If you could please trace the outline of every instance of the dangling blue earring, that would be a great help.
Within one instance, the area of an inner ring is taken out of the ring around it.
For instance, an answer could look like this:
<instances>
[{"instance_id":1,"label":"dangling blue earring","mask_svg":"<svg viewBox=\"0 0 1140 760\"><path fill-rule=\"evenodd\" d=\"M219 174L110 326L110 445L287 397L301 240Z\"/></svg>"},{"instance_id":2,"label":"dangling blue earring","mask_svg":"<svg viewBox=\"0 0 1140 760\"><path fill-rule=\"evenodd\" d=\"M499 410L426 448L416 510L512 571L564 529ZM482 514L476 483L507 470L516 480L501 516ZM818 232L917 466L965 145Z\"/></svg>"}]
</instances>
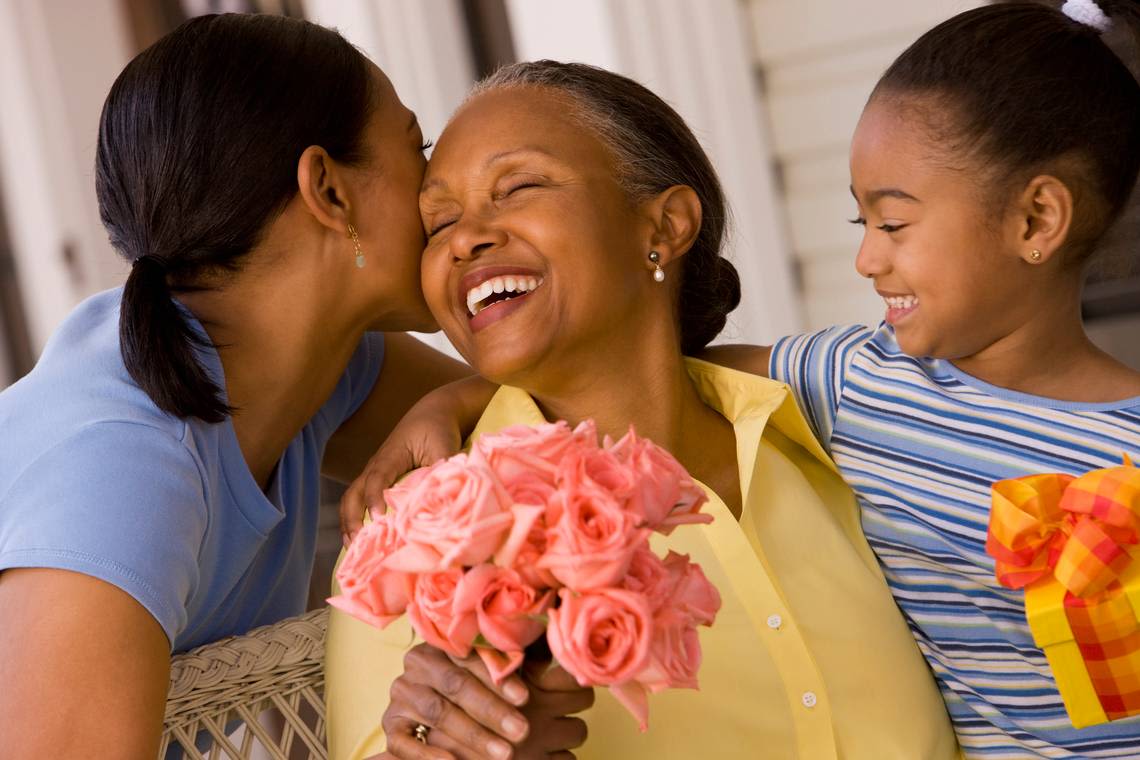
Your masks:
<instances>
[{"instance_id":1,"label":"dangling blue earring","mask_svg":"<svg viewBox=\"0 0 1140 760\"><path fill-rule=\"evenodd\" d=\"M353 243L355 255L355 264L357 268L363 268L365 262L364 255L362 251L357 233L353 225L349 224L347 229Z\"/></svg>"}]
</instances>

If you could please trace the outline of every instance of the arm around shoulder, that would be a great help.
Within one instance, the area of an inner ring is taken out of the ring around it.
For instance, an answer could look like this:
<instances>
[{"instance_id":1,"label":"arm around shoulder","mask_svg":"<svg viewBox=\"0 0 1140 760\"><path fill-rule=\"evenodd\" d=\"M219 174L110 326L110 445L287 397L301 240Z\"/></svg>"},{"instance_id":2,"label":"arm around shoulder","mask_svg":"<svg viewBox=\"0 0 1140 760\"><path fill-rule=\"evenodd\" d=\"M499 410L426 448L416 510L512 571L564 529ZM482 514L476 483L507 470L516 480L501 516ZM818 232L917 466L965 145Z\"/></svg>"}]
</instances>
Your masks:
<instances>
[{"instance_id":1,"label":"arm around shoulder","mask_svg":"<svg viewBox=\"0 0 1140 760\"><path fill-rule=\"evenodd\" d=\"M705 361L732 369L764 377L770 377L770 361L772 350L772 346L760 346L735 344L711 346L699 353L696 357Z\"/></svg>"},{"instance_id":2,"label":"arm around shoulder","mask_svg":"<svg viewBox=\"0 0 1140 760\"><path fill-rule=\"evenodd\" d=\"M97 757L110 760L156 757L169 679L170 643L155 617L129 594L109 583L80 573L58 569L16 568L0 572L0 685L0 760L23 760L27 758Z\"/></svg>"}]
</instances>

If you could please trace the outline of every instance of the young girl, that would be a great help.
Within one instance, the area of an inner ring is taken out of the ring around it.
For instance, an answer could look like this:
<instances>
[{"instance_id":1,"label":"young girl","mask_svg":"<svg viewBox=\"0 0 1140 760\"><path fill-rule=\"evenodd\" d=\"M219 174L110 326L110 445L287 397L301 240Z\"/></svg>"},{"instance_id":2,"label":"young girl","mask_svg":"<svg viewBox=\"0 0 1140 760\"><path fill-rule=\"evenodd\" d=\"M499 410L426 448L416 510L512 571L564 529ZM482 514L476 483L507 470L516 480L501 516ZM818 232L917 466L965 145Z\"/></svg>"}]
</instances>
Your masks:
<instances>
[{"instance_id":1,"label":"young girl","mask_svg":"<svg viewBox=\"0 0 1140 760\"><path fill-rule=\"evenodd\" d=\"M1072 727L1044 654L1036 647L1025 618L1024 594L998 585L985 543L993 482L1043 472L1079 473L1120 463L1122 454L1140 455L1140 375L1098 350L1084 334L1079 313L1083 277L1098 243L1126 205L1140 169L1140 86L1100 37L1115 21L1140 33L1140 3L1130 0L1069 2L1063 12L1034 3L998 4L963 13L931 30L901 55L878 82L857 128L851 151L852 190L866 233L855 264L887 302L886 320L878 328L840 327L779 341L773 348L725 347L709 351L705 358L785 381L860 500L864 530L884 569L891 589L940 684L962 746L969 757L1134 758L1140 751L1140 717L1077 730ZM342 507L349 518L378 501L378 489L398 467L399 447L380 453ZM408 424L403 447L426 458L425 437ZM478 387L469 381L449 403L477 401Z\"/></svg>"},{"instance_id":2,"label":"young girl","mask_svg":"<svg viewBox=\"0 0 1140 760\"><path fill-rule=\"evenodd\" d=\"M1036 647L1025 618L1024 593L999 586L985 548L991 487L996 480L1046 472L1078 473L1119 464L1123 453L1140 454L1140 375L1098 350L1083 332L1079 311L1083 276L1097 244L1125 206L1140 167L1140 85L1099 37L1115 18L1138 29L1140 2L1069 3L1063 13L1035 4L996 5L961 14L924 35L892 65L877 85L855 133L851 154L852 189L866 233L855 264L887 302L886 321L877 328L841 327L779 341L759 368L791 385L803 409L861 501L864 531L943 691L962 746L973 757L1136 757L1140 749L1140 719L1134 718L1078 730L1073 729L1042 651Z\"/></svg>"}]
</instances>

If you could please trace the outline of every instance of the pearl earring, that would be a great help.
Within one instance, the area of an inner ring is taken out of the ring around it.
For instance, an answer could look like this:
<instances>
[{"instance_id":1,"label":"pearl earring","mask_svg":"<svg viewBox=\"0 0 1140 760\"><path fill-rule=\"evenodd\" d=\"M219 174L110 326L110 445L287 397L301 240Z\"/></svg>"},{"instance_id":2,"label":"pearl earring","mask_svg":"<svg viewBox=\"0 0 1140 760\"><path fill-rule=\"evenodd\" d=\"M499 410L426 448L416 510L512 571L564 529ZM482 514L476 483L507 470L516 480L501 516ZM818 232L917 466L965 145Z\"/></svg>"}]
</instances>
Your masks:
<instances>
[{"instance_id":1,"label":"pearl earring","mask_svg":"<svg viewBox=\"0 0 1140 760\"><path fill-rule=\"evenodd\" d=\"M1040 250L1034 249L1030 254L1030 258L1034 263L1041 262L1043 254Z\"/></svg>"},{"instance_id":2,"label":"pearl earring","mask_svg":"<svg viewBox=\"0 0 1140 760\"><path fill-rule=\"evenodd\" d=\"M357 232L353 225L349 223L347 230L353 243L355 255L355 264L357 268L363 268L365 262L363 253L360 244Z\"/></svg>"},{"instance_id":3,"label":"pearl earring","mask_svg":"<svg viewBox=\"0 0 1140 760\"><path fill-rule=\"evenodd\" d=\"M649 260L653 263L654 266L653 277L656 282L660 283L665 280L665 273L660 264L660 254L656 251L651 251L648 255Z\"/></svg>"}]
</instances>

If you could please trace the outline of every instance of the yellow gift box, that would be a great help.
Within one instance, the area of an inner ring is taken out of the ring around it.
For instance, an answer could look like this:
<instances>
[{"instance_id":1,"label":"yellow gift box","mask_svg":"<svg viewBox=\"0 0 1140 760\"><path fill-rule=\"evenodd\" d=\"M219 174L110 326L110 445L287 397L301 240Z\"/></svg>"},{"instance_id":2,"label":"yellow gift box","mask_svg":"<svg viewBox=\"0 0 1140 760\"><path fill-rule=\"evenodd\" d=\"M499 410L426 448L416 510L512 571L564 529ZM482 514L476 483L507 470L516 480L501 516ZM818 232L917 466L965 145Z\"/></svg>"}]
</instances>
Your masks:
<instances>
[{"instance_id":1,"label":"yellow gift box","mask_svg":"<svg viewBox=\"0 0 1140 760\"><path fill-rule=\"evenodd\" d=\"M1061 474L1037 474L994 483L986 549L995 559L995 574L1000 584L1013 589L1025 588L1026 616L1036 645L1044 651L1073 726L1080 728L1140 714L1140 472L1126 456L1123 466L1094 470L1078 477Z\"/></svg>"},{"instance_id":2,"label":"yellow gift box","mask_svg":"<svg viewBox=\"0 0 1140 760\"><path fill-rule=\"evenodd\" d=\"M1069 592L1054 576L1048 576L1026 587L1025 596L1026 614L1036 645L1044 651L1073 726L1081 728L1108 722L1110 718L1102 704L1088 667L1077 643L1065 609L1064 601ZM1133 546L1129 553L1133 559L1119 579L1123 592L1101 602L1098 606L1110 606L1116 608L1104 610L1109 617L1117 618L1121 613L1131 615L1140 629L1140 550ZM1136 672L1140 672L1140 650L1131 654L1136 666Z\"/></svg>"}]
</instances>

